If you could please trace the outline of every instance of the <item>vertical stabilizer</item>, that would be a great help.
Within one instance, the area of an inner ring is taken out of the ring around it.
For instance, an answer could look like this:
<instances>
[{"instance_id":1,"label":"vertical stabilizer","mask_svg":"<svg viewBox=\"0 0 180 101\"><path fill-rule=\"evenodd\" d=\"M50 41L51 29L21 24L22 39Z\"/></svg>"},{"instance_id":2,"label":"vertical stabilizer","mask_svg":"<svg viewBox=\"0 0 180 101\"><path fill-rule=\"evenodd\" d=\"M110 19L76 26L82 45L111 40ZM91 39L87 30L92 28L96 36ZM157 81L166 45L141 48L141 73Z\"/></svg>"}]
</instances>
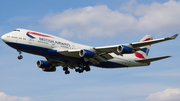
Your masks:
<instances>
[{"instance_id":1,"label":"vertical stabilizer","mask_svg":"<svg viewBox=\"0 0 180 101\"><path fill-rule=\"evenodd\" d=\"M148 46L139 47L143 50L137 51L136 50L135 56L141 59L146 59L148 55L151 45L146 45ZM150 41L148 40L153 40L153 36L147 35L146 36L142 38L139 42Z\"/></svg>"}]
</instances>

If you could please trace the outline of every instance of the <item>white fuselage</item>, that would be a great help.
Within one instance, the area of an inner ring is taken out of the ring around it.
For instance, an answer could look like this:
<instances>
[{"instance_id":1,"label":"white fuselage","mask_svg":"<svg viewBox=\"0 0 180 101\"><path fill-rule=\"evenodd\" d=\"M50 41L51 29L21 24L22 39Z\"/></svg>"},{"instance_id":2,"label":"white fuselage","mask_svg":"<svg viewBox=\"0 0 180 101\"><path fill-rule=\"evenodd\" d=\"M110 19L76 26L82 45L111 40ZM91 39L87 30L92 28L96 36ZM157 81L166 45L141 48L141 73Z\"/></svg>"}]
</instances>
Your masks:
<instances>
[{"instance_id":1,"label":"white fuselage","mask_svg":"<svg viewBox=\"0 0 180 101\"><path fill-rule=\"evenodd\" d=\"M1 39L10 46L18 50L21 50L30 53L47 57L51 56L51 54L47 55L46 53L43 53L44 49L48 50L49 49L55 49L57 48L63 51L64 50L84 49L89 49L94 47L79 44L63 39L62 38L46 34L42 33L38 34L39 32L32 31L35 33L27 33L31 31L29 30L22 29L18 29L14 31L13 31L2 36ZM146 63L142 63L134 61L138 58L133 54L135 53L129 54L124 54L123 56L114 54L115 53L110 53L110 55L114 58L107 61L108 62L103 62L103 64L97 65L94 66L103 67L107 64L108 65L107 68L108 68L127 67L141 66L145 66L149 65ZM61 58L61 57L59 57L55 59L57 60L60 59L60 61L62 60L65 61L66 57L64 60L59 58ZM70 61L68 60L69 56L68 55L67 61ZM49 57L52 58L54 57ZM111 66L112 63L112 67ZM119 63L119 67L118 65Z\"/></svg>"}]
</instances>

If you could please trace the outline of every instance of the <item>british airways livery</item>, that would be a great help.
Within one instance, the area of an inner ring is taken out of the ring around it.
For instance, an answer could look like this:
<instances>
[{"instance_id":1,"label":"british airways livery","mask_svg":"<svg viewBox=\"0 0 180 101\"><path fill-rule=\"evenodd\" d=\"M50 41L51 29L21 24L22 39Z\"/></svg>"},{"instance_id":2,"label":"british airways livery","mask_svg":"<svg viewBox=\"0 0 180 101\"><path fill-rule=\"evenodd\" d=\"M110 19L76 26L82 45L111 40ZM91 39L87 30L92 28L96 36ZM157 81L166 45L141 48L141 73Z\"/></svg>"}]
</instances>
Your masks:
<instances>
[{"instance_id":1,"label":"british airways livery","mask_svg":"<svg viewBox=\"0 0 180 101\"><path fill-rule=\"evenodd\" d=\"M18 59L22 59L24 57L20 53L25 52L33 54L42 56L46 58L46 60L41 60L37 61L37 66L43 70L44 71L48 72L52 72L56 71L56 67L61 66L62 66L64 71L65 71L65 75L70 73L69 69L73 69L77 72L82 73L85 71L91 71L90 66L94 66L104 68L121 68L126 67L147 66L151 64L149 63L155 61L159 60L170 57L171 56L166 56L151 58L147 58L149 50L152 44L174 39L179 35L177 34L176 34L170 37L153 40L153 36L147 35L144 37L138 42L127 44L114 45L110 46L97 47L93 47L80 44L74 43L70 41L51 35L34 31L23 29L17 29L4 35L1 38L6 44L15 49L19 52L19 54Z\"/></svg>"}]
</instances>

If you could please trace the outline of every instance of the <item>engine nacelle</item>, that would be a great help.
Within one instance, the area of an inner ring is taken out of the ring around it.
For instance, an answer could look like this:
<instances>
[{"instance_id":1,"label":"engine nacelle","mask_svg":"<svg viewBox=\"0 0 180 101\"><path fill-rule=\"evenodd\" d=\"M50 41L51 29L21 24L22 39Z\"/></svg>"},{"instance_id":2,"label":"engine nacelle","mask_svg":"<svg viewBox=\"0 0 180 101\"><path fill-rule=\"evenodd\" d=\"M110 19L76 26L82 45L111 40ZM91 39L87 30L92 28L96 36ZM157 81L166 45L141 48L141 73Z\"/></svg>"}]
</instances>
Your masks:
<instances>
[{"instance_id":1,"label":"engine nacelle","mask_svg":"<svg viewBox=\"0 0 180 101\"><path fill-rule=\"evenodd\" d=\"M38 62L37 60L37 66L40 68L50 68L51 66L52 65L48 62L43 60L39 60Z\"/></svg>"},{"instance_id":2,"label":"engine nacelle","mask_svg":"<svg viewBox=\"0 0 180 101\"><path fill-rule=\"evenodd\" d=\"M83 49L84 50L80 50L79 55L81 57L89 58L93 58L95 55L95 53L89 50Z\"/></svg>"},{"instance_id":3,"label":"engine nacelle","mask_svg":"<svg viewBox=\"0 0 180 101\"><path fill-rule=\"evenodd\" d=\"M117 51L120 53L124 54L128 54L133 53L133 49L131 47L123 45L121 45L117 47Z\"/></svg>"},{"instance_id":4,"label":"engine nacelle","mask_svg":"<svg viewBox=\"0 0 180 101\"><path fill-rule=\"evenodd\" d=\"M54 67L50 68L42 68L42 71L49 72L55 72L56 70L56 68Z\"/></svg>"},{"instance_id":5,"label":"engine nacelle","mask_svg":"<svg viewBox=\"0 0 180 101\"><path fill-rule=\"evenodd\" d=\"M48 72L55 72L56 70L56 68L52 66L49 62L43 60L39 60L38 62L37 60L37 66L43 70L43 71Z\"/></svg>"}]
</instances>

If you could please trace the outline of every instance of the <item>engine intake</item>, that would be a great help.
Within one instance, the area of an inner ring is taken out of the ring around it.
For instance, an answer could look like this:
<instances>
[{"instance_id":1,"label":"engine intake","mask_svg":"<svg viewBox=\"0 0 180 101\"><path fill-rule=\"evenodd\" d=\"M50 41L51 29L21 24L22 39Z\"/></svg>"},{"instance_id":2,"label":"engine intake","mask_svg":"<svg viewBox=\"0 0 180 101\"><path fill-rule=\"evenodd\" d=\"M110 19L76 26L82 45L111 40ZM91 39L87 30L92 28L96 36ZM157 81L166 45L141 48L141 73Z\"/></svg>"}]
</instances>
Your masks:
<instances>
[{"instance_id":1,"label":"engine intake","mask_svg":"<svg viewBox=\"0 0 180 101\"><path fill-rule=\"evenodd\" d=\"M117 47L117 51L120 53L125 54L129 54L133 52L133 49L131 47L123 45L121 45Z\"/></svg>"},{"instance_id":2,"label":"engine intake","mask_svg":"<svg viewBox=\"0 0 180 101\"><path fill-rule=\"evenodd\" d=\"M79 55L80 57L93 58L95 55L95 53L89 50L83 49L84 50L80 50Z\"/></svg>"},{"instance_id":3,"label":"engine intake","mask_svg":"<svg viewBox=\"0 0 180 101\"><path fill-rule=\"evenodd\" d=\"M52 65L48 62L43 60L39 60L38 62L37 60L37 66L40 68L50 68L51 66Z\"/></svg>"}]
</instances>

